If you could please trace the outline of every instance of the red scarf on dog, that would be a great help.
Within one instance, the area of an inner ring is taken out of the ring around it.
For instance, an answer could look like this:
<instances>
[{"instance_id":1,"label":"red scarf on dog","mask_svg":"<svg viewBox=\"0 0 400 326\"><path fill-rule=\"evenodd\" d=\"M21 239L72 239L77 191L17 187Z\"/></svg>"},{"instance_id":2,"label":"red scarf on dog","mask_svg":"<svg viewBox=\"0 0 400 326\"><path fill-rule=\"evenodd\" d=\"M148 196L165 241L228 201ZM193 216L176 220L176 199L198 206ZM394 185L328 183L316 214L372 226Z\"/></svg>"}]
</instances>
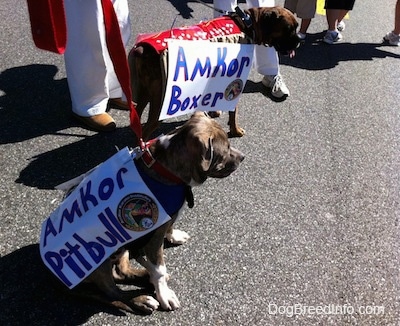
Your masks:
<instances>
[{"instance_id":1,"label":"red scarf on dog","mask_svg":"<svg viewBox=\"0 0 400 326\"><path fill-rule=\"evenodd\" d=\"M167 39L192 40L209 40L226 37L230 37L236 34L242 34L242 32L230 17L224 16L209 21L205 21L196 25L170 29L162 32L151 34L145 34L139 35L136 41L136 45L143 43L149 44L159 53L163 52L167 47Z\"/></svg>"}]
</instances>

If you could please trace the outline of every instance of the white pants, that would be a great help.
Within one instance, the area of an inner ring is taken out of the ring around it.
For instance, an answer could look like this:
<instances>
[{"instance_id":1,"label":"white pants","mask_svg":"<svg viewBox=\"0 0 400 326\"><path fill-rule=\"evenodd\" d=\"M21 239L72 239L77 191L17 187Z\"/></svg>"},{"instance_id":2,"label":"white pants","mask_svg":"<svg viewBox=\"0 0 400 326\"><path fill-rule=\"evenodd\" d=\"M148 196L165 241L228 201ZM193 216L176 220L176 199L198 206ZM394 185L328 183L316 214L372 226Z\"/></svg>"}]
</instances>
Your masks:
<instances>
[{"instance_id":1,"label":"white pants","mask_svg":"<svg viewBox=\"0 0 400 326\"><path fill-rule=\"evenodd\" d=\"M254 55L254 62L253 60L254 67L257 71L259 73L263 75L277 75L279 72L279 59L278 55L276 51L273 47L266 47L262 45L260 46L255 46ZM234 9L237 5L237 0L214 0L213 3L215 8L224 10L225 11L234 11ZM249 8L256 7L271 7L275 6L275 0L246 0L247 5ZM217 11L214 11L214 18L220 15Z\"/></svg>"},{"instance_id":2,"label":"white pants","mask_svg":"<svg viewBox=\"0 0 400 326\"><path fill-rule=\"evenodd\" d=\"M106 112L107 103L109 98L118 98L122 96L122 91L116 76L114 70L106 45L103 13L101 5L101 0L64 0L67 25L67 44L64 57L67 77L72 103L72 108L73 112L81 116L88 117ZM119 22L122 38L125 45L129 42L131 31L129 15L129 10L127 0L112 0Z\"/></svg>"}]
</instances>

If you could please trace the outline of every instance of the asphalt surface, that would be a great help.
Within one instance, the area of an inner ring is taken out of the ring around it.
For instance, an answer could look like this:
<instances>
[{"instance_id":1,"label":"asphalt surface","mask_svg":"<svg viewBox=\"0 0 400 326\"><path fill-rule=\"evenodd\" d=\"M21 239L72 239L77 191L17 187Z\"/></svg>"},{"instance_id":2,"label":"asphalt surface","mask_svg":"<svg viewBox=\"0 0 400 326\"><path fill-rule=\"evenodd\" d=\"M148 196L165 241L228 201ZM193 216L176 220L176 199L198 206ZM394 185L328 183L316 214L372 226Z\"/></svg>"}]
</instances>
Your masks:
<instances>
[{"instance_id":1,"label":"asphalt surface","mask_svg":"<svg viewBox=\"0 0 400 326\"><path fill-rule=\"evenodd\" d=\"M153 315L125 314L95 303L81 301L55 289L38 253L38 240L42 221L57 207L62 195L54 186L88 170L114 153L116 146L123 147L132 143L127 112L115 110L111 112L118 124L118 131L106 134L85 130L71 117L70 102L62 56L39 50L33 45L25 1L2 1L0 8L0 145L0 325L337 325L399 325L400 280L399 276L400 100L400 48L380 44L384 34L393 28L395 1L358 0L347 24L343 42L329 47L321 42L326 25L325 17L318 14L311 24L307 43L298 49L296 58L281 58L281 72L292 94L285 102L273 102L267 95L260 82L262 76L252 71L240 103L240 125L246 129L245 137L232 140L232 144L244 152L247 157L237 172L223 180L208 180L204 186L194 190L195 208L186 210L178 226L192 236L186 245L166 249L168 271L171 275L170 286L179 297L182 307L174 312L157 311ZM131 45L137 34L168 29L176 18L176 25L187 25L212 17L212 10L194 1L154 1L136 0L130 2L133 35ZM227 114L217 120L226 128ZM176 122L166 121L163 130L173 127Z\"/></svg>"}]
</instances>

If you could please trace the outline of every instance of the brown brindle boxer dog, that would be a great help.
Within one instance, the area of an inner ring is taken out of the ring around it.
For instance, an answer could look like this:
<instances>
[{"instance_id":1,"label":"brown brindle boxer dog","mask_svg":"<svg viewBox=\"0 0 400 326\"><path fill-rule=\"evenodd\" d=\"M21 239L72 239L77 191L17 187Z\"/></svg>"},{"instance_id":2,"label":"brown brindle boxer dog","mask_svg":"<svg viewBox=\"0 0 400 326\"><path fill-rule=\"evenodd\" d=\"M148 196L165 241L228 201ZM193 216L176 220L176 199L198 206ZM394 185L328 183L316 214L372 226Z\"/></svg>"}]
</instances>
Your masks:
<instances>
[{"instance_id":1,"label":"brown brindle boxer dog","mask_svg":"<svg viewBox=\"0 0 400 326\"><path fill-rule=\"evenodd\" d=\"M165 65L167 49L156 49L146 41L140 40L129 53L129 66L131 73L131 80L133 101L137 103L137 111L140 117L149 101L150 103L148 119L144 126L143 133L143 138L147 140L159 125L159 117L165 92L167 78ZM290 54L298 46L299 42L296 31L298 24L294 16L289 10L279 7L272 7L270 8L252 8L240 13L242 14L233 13L229 15L230 21L237 26L241 35L228 35L209 38L210 41L221 42L249 43L274 47L279 52L283 54ZM236 108L234 112L229 112L229 122L230 130L229 135L232 137L240 137L244 135L244 130L240 128L237 122L238 109ZM167 31L170 38L174 35L174 29ZM207 21L195 26L198 28L207 24ZM178 32L185 30L181 28L176 31ZM159 35L164 32L154 34Z\"/></svg>"},{"instance_id":2,"label":"brown brindle boxer dog","mask_svg":"<svg viewBox=\"0 0 400 326\"><path fill-rule=\"evenodd\" d=\"M241 152L231 146L226 133L218 123L202 112L196 112L184 125L169 133L149 142L146 152L138 159L136 164L141 177L156 197L160 187L169 187L162 191L167 194L167 198L157 198L160 202L165 201L169 204L172 197L178 197L179 201L175 212L171 215L171 220L149 234L130 243L108 259L84 281L96 284L102 294L88 290L84 282L72 290L74 294L95 299L121 309L132 312L135 308L145 313L149 314L160 307L165 310L175 310L181 305L174 292L167 286L168 276L164 260L163 247L164 237L173 243L183 243L189 238L186 232L172 229L172 225L182 210L185 198L190 208L194 205L190 187L203 184L208 177L215 178L223 178L228 176L237 169L244 156ZM154 286L156 299L152 296L153 291L139 295L135 295L130 291L124 291L117 287L116 282L131 283L144 278ZM130 257L136 259L146 270L133 268L129 261ZM155 184L156 189L150 187L150 183Z\"/></svg>"}]
</instances>

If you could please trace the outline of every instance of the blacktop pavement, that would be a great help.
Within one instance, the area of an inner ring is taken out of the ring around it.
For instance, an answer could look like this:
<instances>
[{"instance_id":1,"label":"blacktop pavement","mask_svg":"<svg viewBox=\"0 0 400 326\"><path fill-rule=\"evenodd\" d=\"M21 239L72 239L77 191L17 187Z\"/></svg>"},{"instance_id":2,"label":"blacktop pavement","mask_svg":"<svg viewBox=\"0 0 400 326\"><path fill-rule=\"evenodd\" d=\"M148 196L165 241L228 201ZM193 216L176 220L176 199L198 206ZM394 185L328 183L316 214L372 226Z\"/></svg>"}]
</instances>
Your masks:
<instances>
[{"instance_id":1,"label":"blacktop pavement","mask_svg":"<svg viewBox=\"0 0 400 326\"><path fill-rule=\"evenodd\" d=\"M119 128L113 133L98 133L84 129L72 118L63 57L36 48L31 37L26 1L2 1L0 8L0 174L0 325L327 325L399 325L400 280L399 276L400 156L400 48L382 44L382 36L393 28L395 0L358 0L346 23L343 42L330 46L321 42L326 26L325 16L318 14L312 21L306 43L299 48L294 59L281 57L281 73L292 95L284 102L274 102L267 95L260 82L262 76L252 70L240 101L239 122L246 131L245 137L232 139L232 144L247 155L238 171L225 180L208 180L204 186L194 190L195 207L186 210L178 225L192 236L189 243L166 250L167 267L171 276L170 285L181 301L181 308L173 312L157 311L149 316L119 312L96 303L81 301L55 289L40 258L38 245L41 223L59 204L62 194L53 187L86 171L108 158L119 147L130 146L132 139L127 111L111 110ZM137 34L168 29L176 18L175 25L187 25L212 17L212 10L194 1L154 1L137 0L129 2L133 31L131 47ZM167 120L162 126L163 131L170 129L175 123ZM227 114L217 120L226 128Z\"/></svg>"}]
</instances>

